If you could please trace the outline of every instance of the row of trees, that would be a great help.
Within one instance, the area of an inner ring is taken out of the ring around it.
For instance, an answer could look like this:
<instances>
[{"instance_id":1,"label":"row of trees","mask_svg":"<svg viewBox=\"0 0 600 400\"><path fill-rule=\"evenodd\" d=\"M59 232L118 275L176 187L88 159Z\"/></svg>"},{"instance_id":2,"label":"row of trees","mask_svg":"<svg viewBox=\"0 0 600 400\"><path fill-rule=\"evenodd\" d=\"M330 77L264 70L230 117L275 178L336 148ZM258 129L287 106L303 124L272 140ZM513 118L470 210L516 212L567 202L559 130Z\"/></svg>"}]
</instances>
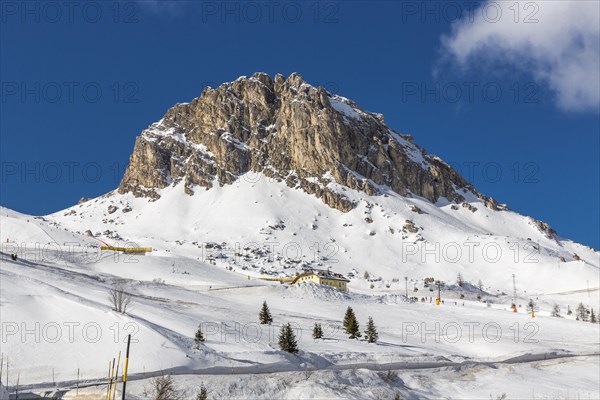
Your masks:
<instances>
[{"instance_id":1,"label":"row of trees","mask_svg":"<svg viewBox=\"0 0 600 400\"><path fill-rule=\"evenodd\" d=\"M593 309L593 307L591 310L586 307L582 302L580 302L576 309L576 320L578 320L586 322L588 321L592 323L597 323L598 321Z\"/></svg>"},{"instance_id":2,"label":"row of trees","mask_svg":"<svg viewBox=\"0 0 600 400\"><path fill-rule=\"evenodd\" d=\"M358 321L352 308L348 307L345 314L343 322L343 327L345 331L349 336L349 338L353 339L361 337L360 329ZM369 315L366 329L364 332L368 343L375 343L378 339L378 333L372 318Z\"/></svg>"},{"instance_id":3,"label":"row of trees","mask_svg":"<svg viewBox=\"0 0 600 400\"><path fill-rule=\"evenodd\" d=\"M282 326L279 336L279 345L281 350L295 354L299 351L296 337L290 323ZM350 339L356 339L361 337L360 326L352 307L347 307L343 321L343 325L344 331L348 334ZM597 322L597 318L593 309L589 310L580 302L576 310L576 319L583 321ZM364 334L368 343L375 343L379 338L377 330L372 317L369 316ZM261 324L271 324L273 321L272 315L265 300L259 313L259 320ZM312 336L315 340L324 338L323 326L319 323L315 322L313 327ZM194 338L195 344L195 348L198 348L205 340L201 327L199 326ZM526 307L529 312L536 311L537 307L534 301L531 298ZM551 315L555 317L560 317L560 309L558 305L554 305ZM568 313L571 313L570 308Z\"/></svg>"},{"instance_id":4,"label":"row of trees","mask_svg":"<svg viewBox=\"0 0 600 400\"><path fill-rule=\"evenodd\" d=\"M281 327L279 338L279 343L281 350L293 353L298 353L297 341L290 323ZM343 327L349 338L353 339L361 337L360 329L358 321L352 308L348 307L345 314L343 322ZM375 343L379 336L372 317L368 317L367 327L364 332L368 343ZM273 320L265 300L259 314L259 319L262 324L270 324ZM315 339L322 339L324 336L322 325L315 322L313 328L312 337Z\"/></svg>"},{"instance_id":5,"label":"row of trees","mask_svg":"<svg viewBox=\"0 0 600 400\"><path fill-rule=\"evenodd\" d=\"M279 339L279 345L281 350L292 353L297 353L298 351L297 341L293 329L289 323L281 327ZM359 328L359 324L351 307L348 307L344 318L343 325L345 331L351 339L359 338L361 335ZM378 339L378 333L372 318L369 316L366 330L364 331L366 339L368 343L375 343ZM315 339L322 339L324 336L322 326L320 323L315 323L313 329L312 337Z\"/></svg>"},{"instance_id":6,"label":"row of trees","mask_svg":"<svg viewBox=\"0 0 600 400\"><path fill-rule=\"evenodd\" d=\"M281 350L292 353L298 353L298 346L296 337L290 322L281 327L279 338L279 345ZM361 337L360 329L358 321L352 308L348 307L345 314L343 322L343 327L349 338L353 339ZM364 333L368 343L375 343L378 339L378 333L374 323L372 317L368 317L367 327ZM261 324L270 324L274 321L266 301L264 301L259 314L259 320ZM315 323L313 327L312 337L315 339L322 339L324 335L323 329L321 323ZM205 339L201 326L198 326L194 339L196 349L198 349Z\"/></svg>"},{"instance_id":7,"label":"row of trees","mask_svg":"<svg viewBox=\"0 0 600 400\"><path fill-rule=\"evenodd\" d=\"M575 311L576 320L586 322L588 321L592 323L597 323L598 321L597 317L593 309L594 308L590 309L580 302L577 307ZM560 308L558 304L554 304L551 313L551 317L561 317L561 312ZM567 308L567 315L572 315L572 312L569 306Z\"/></svg>"}]
</instances>

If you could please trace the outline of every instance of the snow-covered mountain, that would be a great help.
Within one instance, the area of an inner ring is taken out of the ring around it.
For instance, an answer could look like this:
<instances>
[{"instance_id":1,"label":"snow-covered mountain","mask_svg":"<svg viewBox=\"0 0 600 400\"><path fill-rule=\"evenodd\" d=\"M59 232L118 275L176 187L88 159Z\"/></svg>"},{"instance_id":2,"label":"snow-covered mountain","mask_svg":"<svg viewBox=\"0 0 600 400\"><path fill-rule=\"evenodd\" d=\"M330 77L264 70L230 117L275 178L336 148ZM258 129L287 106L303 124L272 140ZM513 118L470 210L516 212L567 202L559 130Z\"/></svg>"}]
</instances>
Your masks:
<instances>
[{"instance_id":1,"label":"snow-covered mountain","mask_svg":"<svg viewBox=\"0 0 600 400\"><path fill-rule=\"evenodd\" d=\"M106 363L122 346L122 335L134 332L138 339L130 365L134 381L165 370L178 374L282 373L286 371L316 370L320 380L309 388L304 380L279 386L257 377L265 386L248 392L231 388L226 378L212 384L221 397L308 397L377 398L381 378L373 370L373 364L385 364L391 369L429 367L468 368L460 363L521 362L561 356L586 355L575 362L593 369L598 366L597 351L598 326L574 320L576 315L565 315L580 302L598 311L600 252L561 237L545 223L516 213L479 192L440 158L426 153L408 137L389 128L381 115L367 112L352 101L307 84L297 73L287 78L259 73L202 92L200 97L187 104L177 104L137 138L128 169L117 190L41 218L0 209L3 352L11 359L12 376L38 389L49 387L51 369L59 371L59 382L71 381L77 367L94 386L106 373ZM396 391L408 398L437 398L444 396L484 398L510 390L501 387L491 393L484 381L467 389L453 386L451 369L445 383L435 383L412 371L398 381L384 380L385 397ZM276 327L291 320L299 329L301 354L293 357L278 351L275 334L264 331L256 340L245 337L264 299L270 303ZM348 293L309 284L290 286L263 278L293 277L306 268L330 269L350 277ZM23 327L70 323L97 323L103 334L95 343L78 330L73 341L64 334L53 343L40 329L41 341L22 340ZM380 344L350 340L339 331L343 312L350 304L362 321L372 315L380 330ZM447 340L448 333L442 330L435 339L417 333L407 334L407 323L419 330L458 324L463 327L472 323L497 325L502 333L495 343L478 330L473 341L465 329L457 341ZM135 303L125 316L111 310L106 293L116 279L125 282ZM145 256L100 251L103 243L114 246L154 248ZM207 340L198 351L193 349L193 335L199 323L207 324ZM570 383L598 396L595 378L584 376ZM517 397L530 392L527 385L512 385L512 370L507 370L503 381ZM326 324L328 340L313 341L309 336L314 322ZM444 281L442 306L431 302L438 291L425 278ZM344 389L325 380L328 373L338 374L332 380L353 382ZM531 298L538 304L534 321L524 307ZM510 311L515 275L518 313ZM529 333L530 322L535 321L535 341L522 341ZM549 317L556 303L566 318ZM134 392L143 399L142 384L133 383ZM427 300L408 304L405 295ZM486 376L476 364L473 376ZM458 273L465 282L458 286ZM359 372L353 362L365 368Z\"/></svg>"},{"instance_id":2,"label":"snow-covered mountain","mask_svg":"<svg viewBox=\"0 0 600 400\"><path fill-rule=\"evenodd\" d=\"M375 287L391 288L395 280L408 276L415 281L429 275L452 283L459 272L473 284L481 279L508 293L512 286L512 273L518 275L520 285L539 292L582 289L581 282L596 278L599 253L560 237L545 223L520 215L479 192L439 157L430 155L416 145L410 136L399 134L385 125L383 116L362 110L356 103L307 84L299 74L271 78L262 72L205 91L190 103L176 105L137 138L129 166L117 191L49 216L53 222L72 231L92 231L100 239L111 241L131 241L207 259L250 275L294 275L304 267L327 266L341 273L368 271L377 280ZM539 279L541 274L563 273L565 277L548 283ZM219 244L207 249L206 242Z\"/></svg>"}]
</instances>

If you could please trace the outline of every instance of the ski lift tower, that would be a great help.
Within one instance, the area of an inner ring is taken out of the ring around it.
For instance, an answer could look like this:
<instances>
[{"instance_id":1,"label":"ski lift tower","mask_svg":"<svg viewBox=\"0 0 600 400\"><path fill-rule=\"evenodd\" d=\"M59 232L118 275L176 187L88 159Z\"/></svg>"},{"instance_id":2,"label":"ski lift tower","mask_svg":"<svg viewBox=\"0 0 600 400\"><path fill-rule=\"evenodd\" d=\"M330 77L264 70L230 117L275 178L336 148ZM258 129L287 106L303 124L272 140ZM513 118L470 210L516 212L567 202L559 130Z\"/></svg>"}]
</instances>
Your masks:
<instances>
[{"instance_id":1,"label":"ski lift tower","mask_svg":"<svg viewBox=\"0 0 600 400\"><path fill-rule=\"evenodd\" d=\"M445 282L438 280L434 282L436 284L438 288L438 292L437 303L439 304L441 301L441 287L445 285Z\"/></svg>"},{"instance_id":2,"label":"ski lift tower","mask_svg":"<svg viewBox=\"0 0 600 400\"><path fill-rule=\"evenodd\" d=\"M515 274L512 274L513 286L513 306L516 306L517 291L516 288L516 278Z\"/></svg>"}]
</instances>

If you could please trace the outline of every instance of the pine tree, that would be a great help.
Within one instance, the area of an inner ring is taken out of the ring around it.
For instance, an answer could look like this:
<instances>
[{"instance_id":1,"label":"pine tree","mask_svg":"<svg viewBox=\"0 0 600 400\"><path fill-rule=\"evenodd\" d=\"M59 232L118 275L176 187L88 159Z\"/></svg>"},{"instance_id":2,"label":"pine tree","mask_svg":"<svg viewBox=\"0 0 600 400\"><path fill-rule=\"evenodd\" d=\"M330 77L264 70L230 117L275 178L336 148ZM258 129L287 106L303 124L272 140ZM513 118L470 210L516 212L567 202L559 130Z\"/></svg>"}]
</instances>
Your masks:
<instances>
[{"instance_id":1,"label":"pine tree","mask_svg":"<svg viewBox=\"0 0 600 400\"><path fill-rule=\"evenodd\" d=\"M199 325L197 331L196 331L194 340L195 342L195 348L199 348L201 343L205 341L202 330L201 325Z\"/></svg>"},{"instance_id":2,"label":"pine tree","mask_svg":"<svg viewBox=\"0 0 600 400\"><path fill-rule=\"evenodd\" d=\"M352 308L348 307L344 318L343 325L345 332L349 334L349 338L353 339L361 336L359 324L357 319Z\"/></svg>"},{"instance_id":3,"label":"pine tree","mask_svg":"<svg viewBox=\"0 0 600 400\"><path fill-rule=\"evenodd\" d=\"M198 393L195 400L207 400L208 398L208 394L207 389L203 383L201 383L199 392Z\"/></svg>"},{"instance_id":4,"label":"pine tree","mask_svg":"<svg viewBox=\"0 0 600 400\"><path fill-rule=\"evenodd\" d=\"M597 323L597 319L593 309L592 307L591 311L590 320L591 323Z\"/></svg>"},{"instance_id":5,"label":"pine tree","mask_svg":"<svg viewBox=\"0 0 600 400\"><path fill-rule=\"evenodd\" d=\"M554 304L553 308L551 312L551 316L554 317L561 317L560 312L560 308L558 304Z\"/></svg>"},{"instance_id":6,"label":"pine tree","mask_svg":"<svg viewBox=\"0 0 600 400\"><path fill-rule=\"evenodd\" d=\"M463 287L464 285L464 280L462 274L459 272L457 276L457 284L459 287Z\"/></svg>"},{"instance_id":7,"label":"pine tree","mask_svg":"<svg viewBox=\"0 0 600 400\"><path fill-rule=\"evenodd\" d=\"M290 323L286 323L288 324L282 326L279 337L279 345L281 350L284 351L295 354L299 352L295 335Z\"/></svg>"},{"instance_id":8,"label":"pine tree","mask_svg":"<svg viewBox=\"0 0 600 400\"><path fill-rule=\"evenodd\" d=\"M356 338L361 337L360 328L358 321L357 322L356 318L351 321L351 322L348 329L349 338L351 339L355 339Z\"/></svg>"},{"instance_id":9,"label":"pine tree","mask_svg":"<svg viewBox=\"0 0 600 400\"><path fill-rule=\"evenodd\" d=\"M378 334L372 318L373 317L369 317L368 320L367 327L365 331L365 335L368 343L375 343L378 339Z\"/></svg>"},{"instance_id":10,"label":"pine tree","mask_svg":"<svg viewBox=\"0 0 600 400\"><path fill-rule=\"evenodd\" d=\"M313 329L313 333L312 335L314 339L319 339L323 338L323 334L322 327L320 323L315 323Z\"/></svg>"},{"instance_id":11,"label":"pine tree","mask_svg":"<svg viewBox=\"0 0 600 400\"><path fill-rule=\"evenodd\" d=\"M536 310L536 305L532 298L530 299L526 307L527 311L532 312Z\"/></svg>"},{"instance_id":12,"label":"pine tree","mask_svg":"<svg viewBox=\"0 0 600 400\"><path fill-rule=\"evenodd\" d=\"M271 314L266 301L264 301L262 305L262 307L259 314L259 320L261 324L268 324L270 325L273 321Z\"/></svg>"},{"instance_id":13,"label":"pine tree","mask_svg":"<svg viewBox=\"0 0 600 400\"><path fill-rule=\"evenodd\" d=\"M583 321L587 321L588 317L587 314L587 310L585 306L584 306L582 302L580 302L576 309L576 318L579 320Z\"/></svg>"},{"instance_id":14,"label":"pine tree","mask_svg":"<svg viewBox=\"0 0 600 400\"><path fill-rule=\"evenodd\" d=\"M348 327L350 323L351 319L355 318L354 312L353 311L351 307L348 307L345 314L343 322L343 329L344 327L345 331L348 331Z\"/></svg>"}]
</instances>

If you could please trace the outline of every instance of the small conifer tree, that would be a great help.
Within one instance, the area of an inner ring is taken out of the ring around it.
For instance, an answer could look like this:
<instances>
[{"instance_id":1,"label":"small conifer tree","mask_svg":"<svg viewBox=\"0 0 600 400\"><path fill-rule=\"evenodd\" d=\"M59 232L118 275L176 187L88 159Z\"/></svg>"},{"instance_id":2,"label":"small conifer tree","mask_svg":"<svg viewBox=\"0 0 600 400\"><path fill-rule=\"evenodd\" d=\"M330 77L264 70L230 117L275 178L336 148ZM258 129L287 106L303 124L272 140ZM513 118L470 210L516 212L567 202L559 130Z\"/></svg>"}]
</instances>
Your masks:
<instances>
[{"instance_id":1,"label":"small conifer tree","mask_svg":"<svg viewBox=\"0 0 600 400\"><path fill-rule=\"evenodd\" d=\"M355 315L352 308L350 307L348 307L345 314L343 322L343 327L345 331L347 331L349 326L352 319L355 319Z\"/></svg>"},{"instance_id":2,"label":"small conifer tree","mask_svg":"<svg viewBox=\"0 0 600 400\"><path fill-rule=\"evenodd\" d=\"M359 324L357 319L352 308L348 307L346 311L345 318L344 316L343 326L347 334L349 334L349 337L353 339L361 336Z\"/></svg>"},{"instance_id":3,"label":"small conifer tree","mask_svg":"<svg viewBox=\"0 0 600 400\"><path fill-rule=\"evenodd\" d=\"M199 392L198 393L195 400L207 400L208 398L208 394L207 389L204 384L205 383L201 383Z\"/></svg>"},{"instance_id":4,"label":"small conifer tree","mask_svg":"<svg viewBox=\"0 0 600 400\"><path fill-rule=\"evenodd\" d=\"M577 319L583 321L587 321L588 319L587 310L583 303L581 302L580 302L576 310L576 315Z\"/></svg>"},{"instance_id":5,"label":"small conifer tree","mask_svg":"<svg viewBox=\"0 0 600 400\"><path fill-rule=\"evenodd\" d=\"M268 324L270 325L273 321L273 319L269 309L266 301L264 301L261 308L259 315L259 320L261 324Z\"/></svg>"},{"instance_id":6,"label":"small conifer tree","mask_svg":"<svg viewBox=\"0 0 600 400\"><path fill-rule=\"evenodd\" d=\"M199 349L200 344L204 342L205 340L201 326L202 325L199 325L197 331L196 331L194 340L195 342L195 348Z\"/></svg>"},{"instance_id":7,"label":"small conifer tree","mask_svg":"<svg viewBox=\"0 0 600 400\"><path fill-rule=\"evenodd\" d=\"M279 345L281 350L294 354L298 353L299 350L297 344L296 338L293 330L290 323L286 323L288 324L282 326L279 337Z\"/></svg>"},{"instance_id":8,"label":"small conifer tree","mask_svg":"<svg viewBox=\"0 0 600 400\"><path fill-rule=\"evenodd\" d=\"M365 335L368 343L375 343L378 339L378 333L377 331L374 323L372 317L368 317L367 327L365 331Z\"/></svg>"},{"instance_id":9,"label":"small conifer tree","mask_svg":"<svg viewBox=\"0 0 600 400\"><path fill-rule=\"evenodd\" d=\"M323 334L322 327L320 323L315 323L313 329L313 333L312 335L314 339L319 339L323 338Z\"/></svg>"},{"instance_id":10,"label":"small conifer tree","mask_svg":"<svg viewBox=\"0 0 600 400\"><path fill-rule=\"evenodd\" d=\"M457 284L459 287L463 287L465 282L464 283L464 279L461 273L459 272L457 276Z\"/></svg>"}]
</instances>

